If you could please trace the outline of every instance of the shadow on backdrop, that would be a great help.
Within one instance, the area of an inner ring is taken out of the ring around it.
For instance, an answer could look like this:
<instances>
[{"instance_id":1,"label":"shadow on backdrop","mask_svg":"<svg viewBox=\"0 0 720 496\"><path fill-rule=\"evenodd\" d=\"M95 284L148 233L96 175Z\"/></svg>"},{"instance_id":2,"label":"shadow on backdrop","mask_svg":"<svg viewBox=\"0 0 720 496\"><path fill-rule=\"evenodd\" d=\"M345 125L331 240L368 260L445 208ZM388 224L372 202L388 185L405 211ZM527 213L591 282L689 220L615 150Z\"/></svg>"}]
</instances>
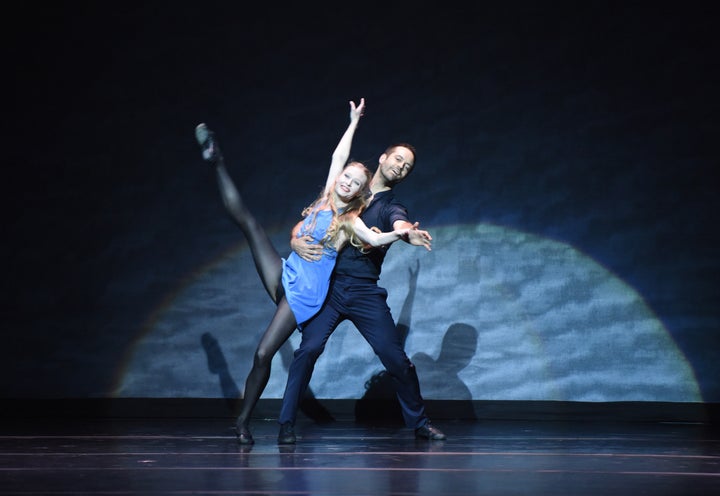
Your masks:
<instances>
[{"instance_id":1,"label":"shadow on backdrop","mask_svg":"<svg viewBox=\"0 0 720 496\"><path fill-rule=\"evenodd\" d=\"M377 425L405 425L392 378L385 369L371 376L365 383L365 392L361 398L355 402L355 421L362 424ZM420 260L415 260L415 268L408 267L409 276L408 293L395 326L404 348L410 329L410 323L412 319L412 308L417 288L417 282L420 271Z\"/></svg>"},{"instance_id":2,"label":"shadow on backdrop","mask_svg":"<svg viewBox=\"0 0 720 496\"><path fill-rule=\"evenodd\" d=\"M459 418L476 419L471 392L459 376L459 372L469 364L477 350L478 334L475 328L467 324L455 323L449 327L444 336L440 353L437 361L425 353L416 353L411 360L418 370L423 371L423 375L433 374L435 383L442 384L448 398L452 398ZM384 370L373 375L365 384L365 394L355 403L355 418L358 423L374 425L403 425L404 422L392 377ZM417 259L415 268L409 267L410 275L408 293L396 326L404 347L409 333L413 303L415 298L420 265Z\"/></svg>"},{"instance_id":3,"label":"shadow on backdrop","mask_svg":"<svg viewBox=\"0 0 720 496\"><path fill-rule=\"evenodd\" d=\"M456 413L459 418L476 420L476 416L472 401L472 395L469 389L459 376L460 372L469 365L477 350L478 340L478 332L474 327L463 323L453 323L445 333L438 358L434 360L429 354L419 352L413 355L412 360L416 367L423 372L423 377L429 384L443 384L443 396L447 399L452 399Z\"/></svg>"}]
</instances>

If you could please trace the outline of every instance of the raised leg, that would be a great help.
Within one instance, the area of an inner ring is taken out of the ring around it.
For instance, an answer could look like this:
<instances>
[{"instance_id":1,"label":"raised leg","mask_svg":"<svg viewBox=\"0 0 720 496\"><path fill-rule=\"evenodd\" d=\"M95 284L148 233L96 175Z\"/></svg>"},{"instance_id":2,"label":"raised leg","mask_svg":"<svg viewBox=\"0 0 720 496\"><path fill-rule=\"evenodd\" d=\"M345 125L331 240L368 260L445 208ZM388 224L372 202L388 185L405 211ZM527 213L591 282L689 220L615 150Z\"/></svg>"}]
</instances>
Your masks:
<instances>
[{"instance_id":1,"label":"raised leg","mask_svg":"<svg viewBox=\"0 0 720 496\"><path fill-rule=\"evenodd\" d=\"M239 192L228 172L218 143L213 132L209 130L205 124L199 124L195 131L196 139L201 148L203 159L215 167L219 189L223 203L230 215L243 232L248 242L258 274L266 290L273 301L277 303L282 296L281 276L282 272L282 259L277 251L270 241L265 231L245 205Z\"/></svg>"}]
</instances>

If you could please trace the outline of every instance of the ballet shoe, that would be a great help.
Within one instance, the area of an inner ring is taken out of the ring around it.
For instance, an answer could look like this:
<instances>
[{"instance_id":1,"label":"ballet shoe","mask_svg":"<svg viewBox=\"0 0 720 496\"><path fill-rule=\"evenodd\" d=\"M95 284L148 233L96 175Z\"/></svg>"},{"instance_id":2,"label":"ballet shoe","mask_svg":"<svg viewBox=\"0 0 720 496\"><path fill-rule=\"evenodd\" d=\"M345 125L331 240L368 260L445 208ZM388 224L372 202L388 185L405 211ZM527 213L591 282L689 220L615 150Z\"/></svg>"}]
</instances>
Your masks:
<instances>
[{"instance_id":1,"label":"ballet shoe","mask_svg":"<svg viewBox=\"0 0 720 496\"><path fill-rule=\"evenodd\" d=\"M195 138L199 145L200 145L203 159L208 162L213 163L217 162L221 157L221 155L219 147L213 131L210 130L205 123L201 123L195 127Z\"/></svg>"},{"instance_id":2,"label":"ballet shoe","mask_svg":"<svg viewBox=\"0 0 720 496\"><path fill-rule=\"evenodd\" d=\"M250 431L248 427L244 425L237 424L235 428L236 435L238 443L242 445L250 445L254 444L254 440Z\"/></svg>"}]
</instances>

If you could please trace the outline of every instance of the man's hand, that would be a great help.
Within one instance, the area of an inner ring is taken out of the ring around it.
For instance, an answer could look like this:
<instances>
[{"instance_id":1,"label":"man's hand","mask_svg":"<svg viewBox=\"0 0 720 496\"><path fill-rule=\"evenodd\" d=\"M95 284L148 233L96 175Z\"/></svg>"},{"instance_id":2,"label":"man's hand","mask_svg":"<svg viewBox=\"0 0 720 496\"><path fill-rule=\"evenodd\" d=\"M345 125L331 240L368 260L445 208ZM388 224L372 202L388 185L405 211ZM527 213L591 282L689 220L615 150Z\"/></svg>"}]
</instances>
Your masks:
<instances>
[{"instance_id":1,"label":"man's hand","mask_svg":"<svg viewBox=\"0 0 720 496\"><path fill-rule=\"evenodd\" d=\"M432 243L431 245L432 238L428 231L418 229L416 227L408 231L408 243L412 245L425 247L428 251L432 251Z\"/></svg>"},{"instance_id":2,"label":"man's hand","mask_svg":"<svg viewBox=\"0 0 720 496\"><path fill-rule=\"evenodd\" d=\"M292 250L298 254L303 259L309 262L312 262L320 260L323 248L321 244L314 244L312 236L306 235L298 238L293 237L290 243Z\"/></svg>"},{"instance_id":3,"label":"man's hand","mask_svg":"<svg viewBox=\"0 0 720 496\"><path fill-rule=\"evenodd\" d=\"M411 224L403 221L400 225L399 221L395 227L397 228L401 227L406 228L410 228L404 240L412 245L425 247L428 251L432 250L431 244L432 238L428 231L418 229L419 225L419 222L415 222Z\"/></svg>"}]
</instances>

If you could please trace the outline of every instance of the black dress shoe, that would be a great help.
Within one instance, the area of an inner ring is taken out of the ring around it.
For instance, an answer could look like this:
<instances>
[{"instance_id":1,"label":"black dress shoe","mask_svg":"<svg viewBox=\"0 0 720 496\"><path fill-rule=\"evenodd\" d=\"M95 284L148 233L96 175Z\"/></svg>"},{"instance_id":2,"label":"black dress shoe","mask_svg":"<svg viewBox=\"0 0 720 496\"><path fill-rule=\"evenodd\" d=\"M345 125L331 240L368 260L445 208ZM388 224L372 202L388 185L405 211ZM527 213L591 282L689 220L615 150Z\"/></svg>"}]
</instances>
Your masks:
<instances>
[{"instance_id":1,"label":"black dress shoe","mask_svg":"<svg viewBox=\"0 0 720 496\"><path fill-rule=\"evenodd\" d=\"M238 443L242 445L250 445L254 444L254 440L250 431L248 427L243 425L237 424L235 428L237 440Z\"/></svg>"},{"instance_id":2,"label":"black dress shoe","mask_svg":"<svg viewBox=\"0 0 720 496\"><path fill-rule=\"evenodd\" d=\"M216 163L221 157L220 149L212 131L208 129L207 124L202 123L195 127L195 136L197 141L201 148L203 159L211 163Z\"/></svg>"},{"instance_id":3,"label":"black dress shoe","mask_svg":"<svg viewBox=\"0 0 720 496\"><path fill-rule=\"evenodd\" d=\"M288 422L281 424L278 436L278 444L283 445L292 444L296 444L296 437L294 431L294 425Z\"/></svg>"},{"instance_id":4,"label":"black dress shoe","mask_svg":"<svg viewBox=\"0 0 720 496\"><path fill-rule=\"evenodd\" d=\"M441 431L432 425L429 422L424 425L416 429L415 430L415 437L424 439L433 440L446 440L446 435Z\"/></svg>"}]
</instances>

